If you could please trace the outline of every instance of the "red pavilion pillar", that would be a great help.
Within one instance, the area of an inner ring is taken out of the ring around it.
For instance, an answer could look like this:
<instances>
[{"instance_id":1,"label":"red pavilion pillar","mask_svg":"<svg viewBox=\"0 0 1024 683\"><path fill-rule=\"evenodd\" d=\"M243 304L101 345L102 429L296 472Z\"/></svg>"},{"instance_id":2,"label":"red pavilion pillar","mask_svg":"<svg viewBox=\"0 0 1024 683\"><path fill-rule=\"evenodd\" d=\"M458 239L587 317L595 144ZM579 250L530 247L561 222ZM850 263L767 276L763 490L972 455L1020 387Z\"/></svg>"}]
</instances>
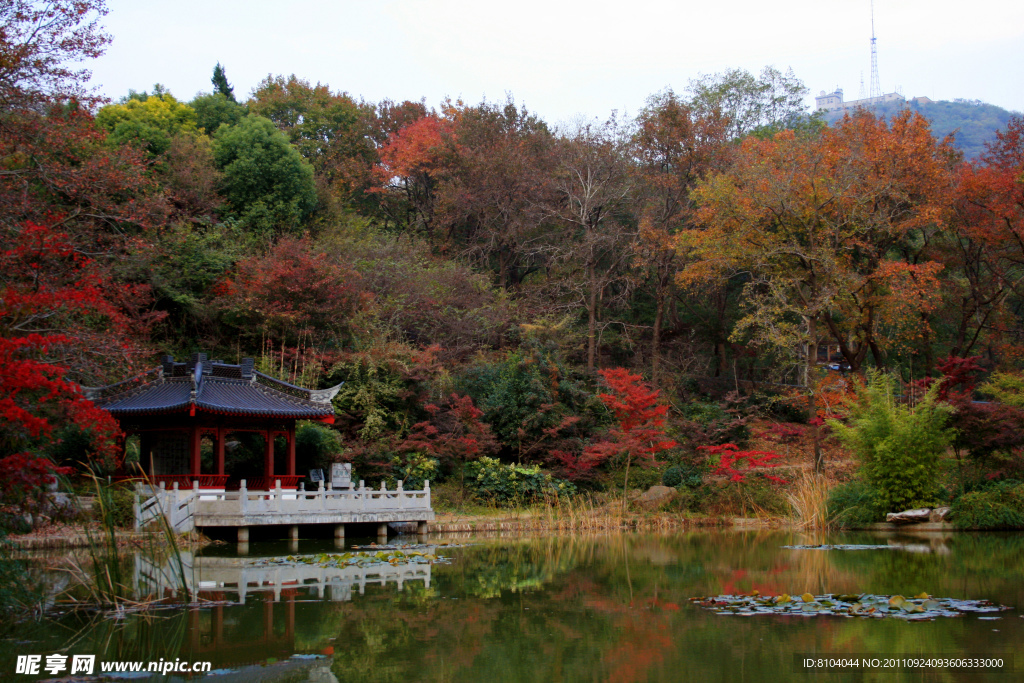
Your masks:
<instances>
[{"instance_id":1,"label":"red pavilion pillar","mask_svg":"<svg viewBox=\"0 0 1024 683\"><path fill-rule=\"evenodd\" d=\"M193 426L190 431L189 436L190 466L190 473L193 477L198 478L201 472L201 432L197 426Z\"/></svg>"},{"instance_id":2,"label":"red pavilion pillar","mask_svg":"<svg viewBox=\"0 0 1024 683\"><path fill-rule=\"evenodd\" d=\"M222 427L218 427L216 435L217 442L216 457L216 474L221 475L225 475L225 442L226 432Z\"/></svg>"},{"instance_id":3,"label":"red pavilion pillar","mask_svg":"<svg viewBox=\"0 0 1024 683\"><path fill-rule=\"evenodd\" d=\"M265 462L264 475L266 479L266 485L268 490L274 486L274 438L273 433L268 429L265 433Z\"/></svg>"},{"instance_id":4,"label":"red pavilion pillar","mask_svg":"<svg viewBox=\"0 0 1024 683\"><path fill-rule=\"evenodd\" d=\"M295 428L294 424L289 427L286 433L288 453L287 466L287 475L295 475L296 459Z\"/></svg>"}]
</instances>

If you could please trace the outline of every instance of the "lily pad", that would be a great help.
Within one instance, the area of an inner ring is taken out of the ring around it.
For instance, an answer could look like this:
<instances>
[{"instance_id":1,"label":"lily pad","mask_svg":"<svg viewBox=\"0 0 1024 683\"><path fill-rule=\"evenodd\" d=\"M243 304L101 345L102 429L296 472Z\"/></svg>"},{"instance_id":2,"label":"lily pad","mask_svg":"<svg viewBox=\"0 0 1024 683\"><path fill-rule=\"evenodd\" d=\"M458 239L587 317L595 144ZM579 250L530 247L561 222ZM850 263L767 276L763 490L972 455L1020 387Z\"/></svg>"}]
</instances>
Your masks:
<instances>
[{"instance_id":1,"label":"lily pad","mask_svg":"<svg viewBox=\"0 0 1024 683\"><path fill-rule=\"evenodd\" d=\"M350 566L365 567L377 565L389 565L393 566L423 564L450 563L449 558L418 550L405 552L392 546L375 546L376 552L348 552L337 554L320 553L315 555L261 558L253 563L257 565L291 565L299 563L334 568Z\"/></svg>"},{"instance_id":2,"label":"lily pad","mask_svg":"<svg viewBox=\"0 0 1024 683\"><path fill-rule=\"evenodd\" d=\"M689 599L704 608L722 614L739 614L745 616L764 614L799 616L831 615L852 618L896 618L915 621L934 619L940 617L960 617L967 613L984 614L1004 611L1012 608L981 600L962 600L950 598L920 597L928 593L921 593L909 600L901 595L877 595L829 594L817 596L805 593L797 600L785 593L778 596L727 595ZM1001 617L978 616L982 619L997 619Z\"/></svg>"},{"instance_id":3,"label":"lily pad","mask_svg":"<svg viewBox=\"0 0 1024 683\"><path fill-rule=\"evenodd\" d=\"M887 550L903 548L898 545L881 545L859 544L822 544L820 545L791 545L781 546L785 549L804 550L879 550L883 549Z\"/></svg>"}]
</instances>

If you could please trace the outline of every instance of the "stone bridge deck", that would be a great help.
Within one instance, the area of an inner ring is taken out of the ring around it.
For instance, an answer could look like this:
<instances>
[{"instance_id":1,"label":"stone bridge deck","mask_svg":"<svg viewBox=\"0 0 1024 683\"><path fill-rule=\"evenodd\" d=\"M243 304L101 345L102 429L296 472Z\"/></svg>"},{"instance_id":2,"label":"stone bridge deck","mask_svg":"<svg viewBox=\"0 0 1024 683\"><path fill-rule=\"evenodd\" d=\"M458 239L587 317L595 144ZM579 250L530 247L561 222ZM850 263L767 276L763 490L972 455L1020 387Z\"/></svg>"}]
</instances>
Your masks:
<instances>
[{"instance_id":1,"label":"stone bridge deck","mask_svg":"<svg viewBox=\"0 0 1024 683\"><path fill-rule=\"evenodd\" d=\"M201 489L196 485L189 490L140 487L136 513L137 526L142 527L163 513L173 531L182 532L197 528L234 527L239 529L239 541L247 540L247 529L252 526L283 525L293 527L292 537L297 538L297 525L335 525L335 537L344 537L343 525L353 523L373 523L378 525L378 534L386 533L386 524L394 522L419 522L421 532L426 532L426 523L434 519L429 482L425 482L423 490L404 490L401 481L395 490L368 489L360 483L359 488L333 489L329 485L312 491L284 489L279 486L269 490L250 490L244 487L237 491Z\"/></svg>"}]
</instances>

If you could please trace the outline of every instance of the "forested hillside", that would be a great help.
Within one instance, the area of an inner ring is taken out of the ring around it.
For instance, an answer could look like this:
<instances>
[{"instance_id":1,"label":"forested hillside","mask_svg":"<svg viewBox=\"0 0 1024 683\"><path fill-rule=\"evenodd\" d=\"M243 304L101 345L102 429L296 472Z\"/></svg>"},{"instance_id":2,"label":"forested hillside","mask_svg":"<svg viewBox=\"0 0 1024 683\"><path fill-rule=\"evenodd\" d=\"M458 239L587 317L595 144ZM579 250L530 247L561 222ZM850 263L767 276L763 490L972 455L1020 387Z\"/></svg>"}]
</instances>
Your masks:
<instances>
[{"instance_id":1,"label":"forested hillside","mask_svg":"<svg viewBox=\"0 0 1024 683\"><path fill-rule=\"evenodd\" d=\"M997 106L979 101L958 99L954 101L936 101L928 103L921 103L911 100L904 104L888 103L872 108L874 115L890 118L904 109L908 109L923 116L929 121L933 134L940 138L953 133L955 148L963 152L966 159L971 160L979 159L985 152L986 146L996 141L996 133L1005 129L1014 116L1020 117L1020 112L1012 112ZM833 113L825 117L826 122L833 126L841 118L841 114Z\"/></svg>"},{"instance_id":2,"label":"forested hillside","mask_svg":"<svg viewBox=\"0 0 1024 683\"><path fill-rule=\"evenodd\" d=\"M48 9L0 14L0 379L0 456L47 454L62 462L115 457L115 428L82 397L76 386L114 382L154 366L159 355L203 352L230 362L253 355L262 371L301 385L327 387L343 381L334 429L315 437L380 477L437 467L444 476L483 456L542 465L583 486L622 462L609 395L646 396L638 374L673 406L672 433L689 450L743 435L729 404L690 402L742 388L744 379L796 385L789 411L806 419L829 409L817 387L829 357L859 376L874 368L897 371L906 380L935 375L944 358L976 357L984 370L1019 371L1024 355L1021 296L1024 292L1024 120L999 118L986 107L943 103L878 116L864 112L824 125L807 116L804 85L791 73L728 71L649 98L634 119L593 119L556 127L518 101L367 102L337 84L313 83L300 75L270 75L250 93L234 92L229 64L212 66L211 91L191 97L144 84L115 103L94 98L70 62L98 55L109 39L99 28L102 0L54 0ZM966 163L942 138L956 112L975 112L1001 127ZM608 379L612 368L626 368L635 378Z\"/></svg>"}]
</instances>

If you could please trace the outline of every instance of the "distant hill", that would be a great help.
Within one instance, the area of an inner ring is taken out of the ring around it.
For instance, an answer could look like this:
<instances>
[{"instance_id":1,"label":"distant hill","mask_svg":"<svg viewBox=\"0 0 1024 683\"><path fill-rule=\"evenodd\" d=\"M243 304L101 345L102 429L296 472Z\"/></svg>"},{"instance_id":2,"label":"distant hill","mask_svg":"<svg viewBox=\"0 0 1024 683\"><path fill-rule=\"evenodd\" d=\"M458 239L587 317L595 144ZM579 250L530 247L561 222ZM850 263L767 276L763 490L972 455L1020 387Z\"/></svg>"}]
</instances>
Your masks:
<instances>
[{"instance_id":1,"label":"distant hill","mask_svg":"<svg viewBox=\"0 0 1024 683\"><path fill-rule=\"evenodd\" d=\"M995 132L1004 128L1012 116L1021 116L1020 112L1013 112L994 105L975 100L958 99L954 101L939 101L924 103L913 101L875 105L872 109L874 113L890 117L894 115L902 108L907 108L920 113L930 121L933 132L937 137L942 137L955 131L955 146L963 151L966 159L974 159L984 152L986 143L995 139ZM842 117L842 112L833 112L825 116L825 121L831 125Z\"/></svg>"}]
</instances>

